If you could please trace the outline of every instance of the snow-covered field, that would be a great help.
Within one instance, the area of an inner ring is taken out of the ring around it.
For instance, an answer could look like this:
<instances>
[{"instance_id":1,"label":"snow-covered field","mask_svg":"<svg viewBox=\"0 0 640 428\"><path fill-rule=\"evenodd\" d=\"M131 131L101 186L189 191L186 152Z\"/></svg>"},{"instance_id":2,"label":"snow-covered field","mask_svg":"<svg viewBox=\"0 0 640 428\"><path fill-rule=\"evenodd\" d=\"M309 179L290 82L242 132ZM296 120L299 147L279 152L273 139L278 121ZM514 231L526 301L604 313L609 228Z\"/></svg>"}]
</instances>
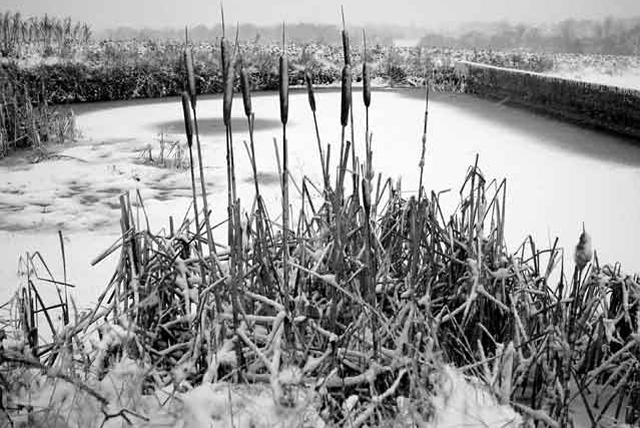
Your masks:
<instances>
[{"instance_id":1,"label":"snow-covered field","mask_svg":"<svg viewBox=\"0 0 640 428\"><path fill-rule=\"evenodd\" d=\"M624 88L640 90L640 62L637 57L631 56L609 56L566 54L562 54L555 58L556 64L555 69L546 74L553 75L559 77Z\"/></svg>"},{"instance_id":2,"label":"snow-covered field","mask_svg":"<svg viewBox=\"0 0 640 428\"><path fill-rule=\"evenodd\" d=\"M624 88L640 90L640 70L626 71L619 74L614 74L602 73L597 70L588 69L578 71L566 70L550 72L549 75L593 83Z\"/></svg>"},{"instance_id":3,"label":"snow-covered field","mask_svg":"<svg viewBox=\"0 0 640 428\"><path fill-rule=\"evenodd\" d=\"M582 228L582 221L592 236L601 262L620 261L627 270L640 271L634 245L640 237L640 193L636 192L640 176L640 148L618 139L466 96L436 95L431 103L425 184L432 190L454 190L442 196L445 206L454 209L467 166L473 163L476 153L480 153L480 164L487 178L508 178L507 237L513 251L531 233L539 246L549 245L559 235L561 245L572 248ZM23 157L11 157L0 162L0 264L1 300L5 300L14 290L19 255L40 250L51 269L63 278L58 229L64 233L69 283L77 284L74 294L82 305L93 301L112 273L115 257L108 258L93 268L89 263L119 237L119 195L126 190L140 190L152 230L168 227L170 215L179 223L190 204L190 180L188 172L145 164L138 159L139 152L150 144L155 157L159 154L158 132L165 132L168 139L182 140L181 106L177 99L82 106L75 108L83 140L59 150L54 158L33 165ZM402 177L404 189L409 193L417 189L420 140L424 106L422 91L375 91L371 113L375 170L391 177ZM198 102L209 195L215 224L226 219L226 189L224 143L220 98L210 97ZM265 196L275 215L279 206L279 188L273 138L281 139L276 94L262 94L255 97L257 160ZM320 170L312 119L304 92L292 94L289 130L290 164L294 177L309 176L318 183ZM250 168L243 142L248 139L240 100L236 98L234 123L239 193L244 207L252 202L253 191ZM339 146L339 92L322 90L317 96L320 128L324 144L332 143L333 160ZM364 132L362 121L357 121L356 145L361 148ZM355 102L355 118L364 117L361 105Z\"/></svg>"}]
</instances>

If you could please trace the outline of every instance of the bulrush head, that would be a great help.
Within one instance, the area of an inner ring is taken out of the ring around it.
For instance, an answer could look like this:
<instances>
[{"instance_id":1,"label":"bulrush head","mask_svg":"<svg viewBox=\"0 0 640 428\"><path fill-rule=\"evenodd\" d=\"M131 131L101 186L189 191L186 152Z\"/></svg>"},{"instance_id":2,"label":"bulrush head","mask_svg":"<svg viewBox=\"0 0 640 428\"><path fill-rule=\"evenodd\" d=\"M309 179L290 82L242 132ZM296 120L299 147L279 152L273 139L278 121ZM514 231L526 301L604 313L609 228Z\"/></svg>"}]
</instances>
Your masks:
<instances>
[{"instance_id":1,"label":"bulrush head","mask_svg":"<svg viewBox=\"0 0 640 428\"><path fill-rule=\"evenodd\" d=\"M185 133L187 137L187 142L189 147L191 147L193 142L193 125L190 106L190 97L187 91L182 91L182 101L183 113L185 128Z\"/></svg>"},{"instance_id":2,"label":"bulrush head","mask_svg":"<svg viewBox=\"0 0 640 428\"><path fill-rule=\"evenodd\" d=\"M190 49L187 46L183 54L185 67L187 75L187 82L188 92L192 108L196 108L196 101L197 97L196 88L195 75L193 61L193 55Z\"/></svg>"},{"instance_id":3,"label":"bulrush head","mask_svg":"<svg viewBox=\"0 0 640 428\"><path fill-rule=\"evenodd\" d=\"M232 107L233 97L233 90L234 80L235 76L234 69L231 63L233 59L230 59L230 63L227 71L225 74L225 82L223 98L223 120L226 127L230 124Z\"/></svg>"},{"instance_id":4,"label":"bulrush head","mask_svg":"<svg viewBox=\"0 0 640 428\"><path fill-rule=\"evenodd\" d=\"M580 236L578 243L576 247L574 259L577 269L582 270L590 262L593 256L593 250L591 238L584 229L583 225L583 231Z\"/></svg>"},{"instance_id":5,"label":"bulrush head","mask_svg":"<svg viewBox=\"0 0 640 428\"><path fill-rule=\"evenodd\" d=\"M250 88L250 82L248 73L243 63L240 70L240 82L244 108L245 114L249 119L252 114L252 106Z\"/></svg>"},{"instance_id":6,"label":"bulrush head","mask_svg":"<svg viewBox=\"0 0 640 428\"><path fill-rule=\"evenodd\" d=\"M343 127L347 126L349 118L349 114L351 102L352 90L352 74L351 67L345 64L342 71L341 96L341 124Z\"/></svg>"},{"instance_id":7,"label":"bulrush head","mask_svg":"<svg viewBox=\"0 0 640 428\"><path fill-rule=\"evenodd\" d=\"M316 112L316 103L314 91L312 78L311 73L307 70L305 73L305 78L307 89L309 104L312 111L312 112Z\"/></svg>"},{"instance_id":8,"label":"bulrush head","mask_svg":"<svg viewBox=\"0 0 640 428\"><path fill-rule=\"evenodd\" d=\"M344 64L342 72L341 93L341 124L344 128L348 124L349 114L351 104L352 90L352 72L350 64L349 37L346 28L344 14L344 8L341 6L342 22L342 37L344 60Z\"/></svg>"},{"instance_id":9,"label":"bulrush head","mask_svg":"<svg viewBox=\"0 0 640 428\"><path fill-rule=\"evenodd\" d=\"M226 79L226 74L229 68L230 59L231 53L231 48L225 36L223 36L220 41L221 55L221 67L223 79Z\"/></svg>"},{"instance_id":10,"label":"bulrush head","mask_svg":"<svg viewBox=\"0 0 640 428\"><path fill-rule=\"evenodd\" d=\"M225 52L222 53L226 69L225 69L223 74L224 78L223 101L223 119L225 126L230 126L233 99L235 75L234 55L232 55L227 46L227 50L228 54L225 60L224 56ZM237 46L237 32L236 30L236 48Z\"/></svg>"},{"instance_id":11,"label":"bulrush head","mask_svg":"<svg viewBox=\"0 0 640 428\"><path fill-rule=\"evenodd\" d=\"M371 81L370 72L367 61L367 56L366 35L363 29L363 42L364 46L363 63L362 71L363 87L363 97L364 105L368 108L371 103Z\"/></svg>"}]
</instances>

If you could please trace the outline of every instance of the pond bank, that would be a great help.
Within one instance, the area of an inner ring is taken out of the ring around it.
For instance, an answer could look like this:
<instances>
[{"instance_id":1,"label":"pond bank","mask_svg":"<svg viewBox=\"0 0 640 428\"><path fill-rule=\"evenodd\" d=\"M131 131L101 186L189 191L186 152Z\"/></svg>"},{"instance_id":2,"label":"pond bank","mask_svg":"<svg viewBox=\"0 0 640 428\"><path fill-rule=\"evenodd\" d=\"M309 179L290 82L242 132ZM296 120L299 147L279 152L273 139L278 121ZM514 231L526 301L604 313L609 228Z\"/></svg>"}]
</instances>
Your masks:
<instances>
[{"instance_id":1,"label":"pond bank","mask_svg":"<svg viewBox=\"0 0 640 428\"><path fill-rule=\"evenodd\" d=\"M632 89L586 82L531 72L503 68L481 64L462 61L457 66L459 73L467 76L466 92L481 97L523 107L584 126L602 130L640 140L640 91Z\"/></svg>"}]
</instances>

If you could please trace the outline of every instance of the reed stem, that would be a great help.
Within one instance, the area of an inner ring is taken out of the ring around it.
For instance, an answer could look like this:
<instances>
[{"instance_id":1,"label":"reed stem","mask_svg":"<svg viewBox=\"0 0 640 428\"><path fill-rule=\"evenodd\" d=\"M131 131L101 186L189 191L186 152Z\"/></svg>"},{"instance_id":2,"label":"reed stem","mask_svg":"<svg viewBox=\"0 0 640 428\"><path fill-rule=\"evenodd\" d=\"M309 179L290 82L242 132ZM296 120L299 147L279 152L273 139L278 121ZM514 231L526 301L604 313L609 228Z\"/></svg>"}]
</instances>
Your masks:
<instances>
[{"instance_id":1,"label":"reed stem","mask_svg":"<svg viewBox=\"0 0 640 428\"><path fill-rule=\"evenodd\" d=\"M429 106L429 97L430 85L426 72L425 75L425 109L423 126L422 143L422 147L420 160L419 165L420 170L419 185L418 203L420 203L422 199L424 190L423 189L423 178L425 162L426 153L427 131L428 122Z\"/></svg>"},{"instance_id":2,"label":"reed stem","mask_svg":"<svg viewBox=\"0 0 640 428\"><path fill-rule=\"evenodd\" d=\"M311 109L314 122L315 133L318 146L318 150L320 158L321 164L321 168L325 190L329 188L329 178L326 166L326 161L320 135L317 116L316 111L316 103L314 90L313 86L312 77L308 70L305 73L305 78L307 86L309 104Z\"/></svg>"},{"instance_id":3,"label":"reed stem","mask_svg":"<svg viewBox=\"0 0 640 428\"><path fill-rule=\"evenodd\" d=\"M288 64L286 52L285 25L283 22L282 31L282 54L280 58L280 114L282 126L282 143L283 147L282 178L282 190L283 194L282 201L282 214L283 224L282 228L283 254L283 279L284 283L283 290L287 302L289 298L289 246L288 242L289 220L289 184L288 152L287 129L289 99Z\"/></svg>"}]
</instances>

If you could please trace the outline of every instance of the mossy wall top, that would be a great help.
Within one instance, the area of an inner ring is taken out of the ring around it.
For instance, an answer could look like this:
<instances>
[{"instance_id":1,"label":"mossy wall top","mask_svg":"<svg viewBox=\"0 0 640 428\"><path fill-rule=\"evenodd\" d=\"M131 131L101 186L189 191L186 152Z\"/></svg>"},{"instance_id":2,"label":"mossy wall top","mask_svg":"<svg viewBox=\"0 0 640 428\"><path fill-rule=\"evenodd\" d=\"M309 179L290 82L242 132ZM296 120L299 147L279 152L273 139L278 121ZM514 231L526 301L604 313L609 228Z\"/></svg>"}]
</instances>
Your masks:
<instances>
[{"instance_id":1,"label":"mossy wall top","mask_svg":"<svg viewBox=\"0 0 640 428\"><path fill-rule=\"evenodd\" d=\"M466 92L487 98L522 106L566 120L583 125L620 134L640 140L640 91L549 76L543 74L503 68L469 62L461 61L456 67L457 72L466 75Z\"/></svg>"}]
</instances>

